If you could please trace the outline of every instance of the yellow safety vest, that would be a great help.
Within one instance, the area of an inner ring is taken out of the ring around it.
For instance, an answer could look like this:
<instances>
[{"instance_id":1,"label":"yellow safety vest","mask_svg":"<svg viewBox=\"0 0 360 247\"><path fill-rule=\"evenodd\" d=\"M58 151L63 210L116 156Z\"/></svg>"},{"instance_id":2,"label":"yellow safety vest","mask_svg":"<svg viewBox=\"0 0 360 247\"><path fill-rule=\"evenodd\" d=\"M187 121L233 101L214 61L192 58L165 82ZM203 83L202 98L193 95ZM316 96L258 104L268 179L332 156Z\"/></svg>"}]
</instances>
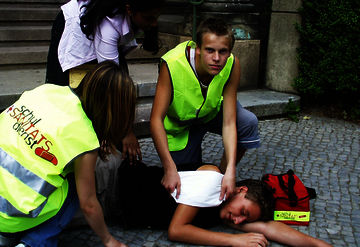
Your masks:
<instances>
[{"instance_id":1,"label":"yellow safety vest","mask_svg":"<svg viewBox=\"0 0 360 247\"><path fill-rule=\"evenodd\" d=\"M196 44L192 41L187 41L180 44L176 47L165 54L162 58L167 64L170 74L173 90L173 99L168 109L167 114L164 120L164 125L167 135L169 150L174 151L182 150L186 147L188 140L189 129L191 125L205 123L211 120L216 116L220 109L223 97L223 90L230 77L234 62L234 58L232 54L229 57L226 64L219 74L213 78L208 87L206 97L202 95L200 84L197 77L187 59L185 54L188 46L195 48Z\"/></svg>"},{"instance_id":2,"label":"yellow safety vest","mask_svg":"<svg viewBox=\"0 0 360 247\"><path fill-rule=\"evenodd\" d=\"M68 183L65 177L68 173L73 171L72 161L82 154L99 148L99 142L91 122L83 110L79 98L73 93L69 87L62 87L50 84L46 84L24 93L19 100L0 114L0 232L17 232L32 228L47 220L56 214L62 206L68 193Z\"/></svg>"}]
</instances>

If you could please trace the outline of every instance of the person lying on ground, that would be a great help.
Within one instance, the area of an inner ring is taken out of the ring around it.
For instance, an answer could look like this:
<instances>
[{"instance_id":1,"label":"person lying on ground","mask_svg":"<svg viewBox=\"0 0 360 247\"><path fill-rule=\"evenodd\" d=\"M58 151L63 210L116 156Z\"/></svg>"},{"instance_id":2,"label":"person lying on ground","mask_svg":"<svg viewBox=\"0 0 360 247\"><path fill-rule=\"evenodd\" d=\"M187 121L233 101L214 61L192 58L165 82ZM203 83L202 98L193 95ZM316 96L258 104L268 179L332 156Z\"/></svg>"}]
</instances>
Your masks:
<instances>
[{"instance_id":1,"label":"person lying on ground","mask_svg":"<svg viewBox=\"0 0 360 247\"><path fill-rule=\"evenodd\" d=\"M176 190L170 196L166 189L161 185L163 170L159 167L145 165L139 162L135 166L131 166L125 162L119 167L119 190L117 195L120 199L121 222L126 228L141 227L160 229L168 229L168 240L194 244L220 246L267 246L269 240L292 246L315 246L330 247L328 243L305 234L283 223L270 220L273 215L273 199L268 187L259 180L246 180L238 182L233 196L223 201L218 200L221 189L221 181L223 177L216 165L203 165L196 171L180 172L182 191L180 197L176 200ZM209 230L209 228L221 224L225 224L231 227L247 233L234 234Z\"/></svg>"}]
</instances>

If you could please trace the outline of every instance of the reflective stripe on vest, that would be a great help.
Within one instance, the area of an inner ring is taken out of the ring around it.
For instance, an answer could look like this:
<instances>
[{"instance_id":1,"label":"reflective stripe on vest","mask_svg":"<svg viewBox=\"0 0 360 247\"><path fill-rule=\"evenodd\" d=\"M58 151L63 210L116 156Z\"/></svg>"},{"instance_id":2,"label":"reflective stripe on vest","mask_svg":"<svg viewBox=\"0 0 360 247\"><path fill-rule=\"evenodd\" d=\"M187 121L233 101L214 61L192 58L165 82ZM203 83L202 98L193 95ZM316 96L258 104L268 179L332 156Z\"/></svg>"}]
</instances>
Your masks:
<instances>
[{"instance_id":1,"label":"reflective stripe on vest","mask_svg":"<svg viewBox=\"0 0 360 247\"><path fill-rule=\"evenodd\" d=\"M85 153L97 149L100 144L90 121L83 110L79 98L73 93L69 87L62 87L50 84L45 84L30 91L25 92L18 101L0 114L0 232L19 232L38 225L55 215L61 208L67 196L68 190L68 183L64 176L73 170L73 160Z\"/></svg>"},{"instance_id":2,"label":"reflective stripe on vest","mask_svg":"<svg viewBox=\"0 0 360 247\"><path fill-rule=\"evenodd\" d=\"M5 152L0 148L0 166L6 170L11 174L33 190L46 198L57 188L55 187L22 166L14 159ZM0 211L5 213L10 216L35 217L39 214L45 203L42 203L39 207L32 211L30 211L26 214L18 210L14 207L4 198L0 196Z\"/></svg>"},{"instance_id":3,"label":"reflective stripe on vest","mask_svg":"<svg viewBox=\"0 0 360 247\"><path fill-rule=\"evenodd\" d=\"M221 107L223 90L230 77L234 62L234 56L231 54L220 73L214 76L207 89L206 97L203 96L198 79L186 57L186 50L188 46L195 48L196 44L192 41L187 41L180 44L176 47L165 54L162 58L166 63L170 74L173 91L173 98L164 120L164 125L167 135L169 150L174 151L182 150L186 146L188 139L189 127L194 124L200 124L208 122L216 116Z\"/></svg>"},{"instance_id":4,"label":"reflective stripe on vest","mask_svg":"<svg viewBox=\"0 0 360 247\"><path fill-rule=\"evenodd\" d=\"M274 220L281 221L291 221L306 222L310 221L310 212L296 211L274 211Z\"/></svg>"}]
</instances>

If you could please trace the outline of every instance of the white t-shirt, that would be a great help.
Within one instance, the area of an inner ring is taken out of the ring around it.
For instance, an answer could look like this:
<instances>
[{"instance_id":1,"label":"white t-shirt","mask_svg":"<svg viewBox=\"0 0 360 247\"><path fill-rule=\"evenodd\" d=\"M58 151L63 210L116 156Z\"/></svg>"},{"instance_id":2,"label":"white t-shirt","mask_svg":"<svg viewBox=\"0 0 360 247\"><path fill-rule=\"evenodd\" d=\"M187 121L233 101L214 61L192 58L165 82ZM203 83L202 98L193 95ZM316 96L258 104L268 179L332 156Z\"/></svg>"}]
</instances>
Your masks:
<instances>
[{"instance_id":1,"label":"white t-shirt","mask_svg":"<svg viewBox=\"0 0 360 247\"><path fill-rule=\"evenodd\" d=\"M221 191L221 185L223 177L221 173L215 171L199 170L197 171L187 171L179 172L181 183L181 191L180 195L178 199L176 199L176 190L171 194L177 203L193 206L200 207L214 207L219 205L224 201L220 201L219 199Z\"/></svg>"},{"instance_id":2,"label":"white t-shirt","mask_svg":"<svg viewBox=\"0 0 360 247\"><path fill-rule=\"evenodd\" d=\"M61 7L65 20L65 27L58 48L58 57L63 71L67 70L93 60L95 59L99 62L106 60L112 60L119 64L119 55L118 46L121 46L124 52L132 48L137 46L133 31L130 28L130 21L128 16L119 14L111 18L108 17L104 18L95 34L94 40L89 40L81 30L80 23L80 16L84 10L80 8L88 1L82 1L72 0Z\"/></svg>"}]
</instances>

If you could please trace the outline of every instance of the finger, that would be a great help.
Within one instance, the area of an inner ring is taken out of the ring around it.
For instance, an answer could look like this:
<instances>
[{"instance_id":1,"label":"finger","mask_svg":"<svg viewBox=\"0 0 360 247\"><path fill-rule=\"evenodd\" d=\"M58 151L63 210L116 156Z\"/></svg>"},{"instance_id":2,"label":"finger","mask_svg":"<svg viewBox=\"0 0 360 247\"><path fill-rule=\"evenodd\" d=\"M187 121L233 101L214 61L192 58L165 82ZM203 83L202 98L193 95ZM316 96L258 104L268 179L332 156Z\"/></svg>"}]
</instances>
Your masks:
<instances>
[{"instance_id":1,"label":"finger","mask_svg":"<svg viewBox=\"0 0 360 247\"><path fill-rule=\"evenodd\" d=\"M226 191L226 192L225 196L226 194L225 199L227 198L230 198L232 195L233 194L229 191Z\"/></svg>"},{"instance_id":2,"label":"finger","mask_svg":"<svg viewBox=\"0 0 360 247\"><path fill-rule=\"evenodd\" d=\"M123 144L122 147L122 159L125 159L126 157L127 149L127 145Z\"/></svg>"},{"instance_id":3,"label":"finger","mask_svg":"<svg viewBox=\"0 0 360 247\"><path fill-rule=\"evenodd\" d=\"M223 187L222 186L220 195L219 200L222 201L226 192L225 188Z\"/></svg>"},{"instance_id":4,"label":"finger","mask_svg":"<svg viewBox=\"0 0 360 247\"><path fill-rule=\"evenodd\" d=\"M130 158L130 162L133 163L135 163L136 159L136 154L133 149L129 148L128 150L128 154Z\"/></svg>"},{"instance_id":5,"label":"finger","mask_svg":"<svg viewBox=\"0 0 360 247\"><path fill-rule=\"evenodd\" d=\"M173 192L175 188L170 185L167 184L165 179L163 176L161 183L168 192L171 193Z\"/></svg>"},{"instance_id":6,"label":"finger","mask_svg":"<svg viewBox=\"0 0 360 247\"><path fill-rule=\"evenodd\" d=\"M139 147L137 150L137 154L139 161L142 161L142 155L141 150Z\"/></svg>"},{"instance_id":7,"label":"finger","mask_svg":"<svg viewBox=\"0 0 360 247\"><path fill-rule=\"evenodd\" d=\"M129 158L129 161L130 165L133 165L133 156L129 151L128 149L127 154Z\"/></svg>"},{"instance_id":8,"label":"finger","mask_svg":"<svg viewBox=\"0 0 360 247\"><path fill-rule=\"evenodd\" d=\"M268 246L269 243L268 242L266 238L264 236L263 238L263 245L264 247Z\"/></svg>"},{"instance_id":9,"label":"finger","mask_svg":"<svg viewBox=\"0 0 360 247\"><path fill-rule=\"evenodd\" d=\"M181 186L180 182L179 182L176 187L177 192L176 195L177 200L178 199L181 192Z\"/></svg>"},{"instance_id":10,"label":"finger","mask_svg":"<svg viewBox=\"0 0 360 247\"><path fill-rule=\"evenodd\" d=\"M174 192L175 188L176 187L170 186L169 185L167 189L170 194Z\"/></svg>"},{"instance_id":11,"label":"finger","mask_svg":"<svg viewBox=\"0 0 360 247\"><path fill-rule=\"evenodd\" d=\"M264 247L268 246L266 245L268 244L264 241L261 241L259 244L259 246Z\"/></svg>"},{"instance_id":12,"label":"finger","mask_svg":"<svg viewBox=\"0 0 360 247\"><path fill-rule=\"evenodd\" d=\"M259 245L259 246L266 247L268 244L268 242L266 238L261 234L259 235L257 235L258 240L257 241Z\"/></svg>"}]
</instances>

